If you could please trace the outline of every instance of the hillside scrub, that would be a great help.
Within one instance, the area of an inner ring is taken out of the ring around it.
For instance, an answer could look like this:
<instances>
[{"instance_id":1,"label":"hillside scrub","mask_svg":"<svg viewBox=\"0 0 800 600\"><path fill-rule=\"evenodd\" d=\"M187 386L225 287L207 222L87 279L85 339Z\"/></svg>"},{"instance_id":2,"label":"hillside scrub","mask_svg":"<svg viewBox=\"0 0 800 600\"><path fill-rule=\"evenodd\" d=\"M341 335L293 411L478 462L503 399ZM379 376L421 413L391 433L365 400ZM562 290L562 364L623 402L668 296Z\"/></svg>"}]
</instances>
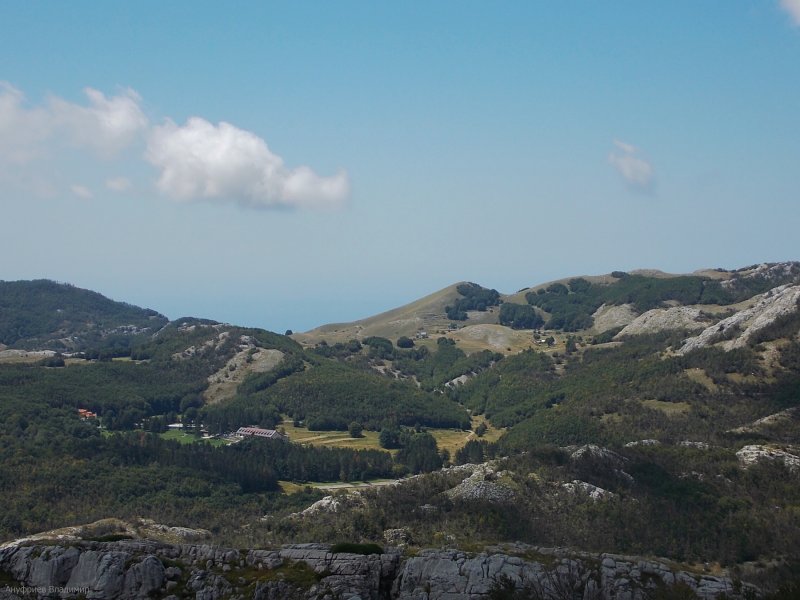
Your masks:
<instances>
[{"instance_id":1,"label":"hillside scrub","mask_svg":"<svg viewBox=\"0 0 800 600\"><path fill-rule=\"evenodd\" d=\"M314 368L293 374L260 393L263 401L273 404L291 417L306 421L310 429L328 430L332 429L346 431L350 422L359 421L366 429L378 430L384 422L390 421L403 425L421 424L432 427L469 428L469 418L464 410L446 397L427 393L408 382L393 380L340 363L326 359Z\"/></svg>"},{"instance_id":2,"label":"hillside scrub","mask_svg":"<svg viewBox=\"0 0 800 600\"><path fill-rule=\"evenodd\" d=\"M569 331L577 331L590 328L593 324L592 314L603 304L621 305L630 303L640 313L663 306L666 301L675 301L683 305L704 304L728 305L736 303L768 290L778 284L772 279L765 277L742 277L734 279L732 284L724 286L719 281L700 276L652 277L617 273L618 280L610 284L593 284L582 278L571 279L568 286L558 282L535 292L528 292L525 296L528 303L551 314L545 328Z\"/></svg>"}]
</instances>

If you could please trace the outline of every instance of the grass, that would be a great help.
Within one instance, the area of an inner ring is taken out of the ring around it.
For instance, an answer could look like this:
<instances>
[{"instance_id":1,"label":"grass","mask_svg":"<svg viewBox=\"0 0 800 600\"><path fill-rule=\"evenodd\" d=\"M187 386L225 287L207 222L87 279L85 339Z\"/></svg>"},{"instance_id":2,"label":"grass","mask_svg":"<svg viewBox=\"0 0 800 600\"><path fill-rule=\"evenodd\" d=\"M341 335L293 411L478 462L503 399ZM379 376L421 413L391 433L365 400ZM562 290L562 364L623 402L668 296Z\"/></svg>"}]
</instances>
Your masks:
<instances>
[{"instance_id":1,"label":"grass","mask_svg":"<svg viewBox=\"0 0 800 600\"><path fill-rule=\"evenodd\" d=\"M702 368L691 368L683 370L689 379L704 386L709 391L713 393L718 391L718 387Z\"/></svg>"},{"instance_id":2,"label":"grass","mask_svg":"<svg viewBox=\"0 0 800 600\"><path fill-rule=\"evenodd\" d=\"M173 440L183 444L188 444L200 442L205 442L217 446L227 445L227 442L221 439L208 439L204 440L195 436L192 434L177 430L172 430L159 434L162 439Z\"/></svg>"},{"instance_id":3,"label":"grass","mask_svg":"<svg viewBox=\"0 0 800 600\"><path fill-rule=\"evenodd\" d=\"M297 484L290 481L280 480L278 483L282 493L289 495L301 492L309 485L307 484Z\"/></svg>"},{"instance_id":4,"label":"grass","mask_svg":"<svg viewBox=\"0 0 800 600\"><path fill-rule=\"evenodd\" d=\"M515 354L528 348L535 347L531 330L515 330L502 325L491 323L477 323L471 319L463 323L463 327L446 334L447 337L456 341L458 347L468 354L488 349L493 352L499 352L505 354Z\"/></svg>"},{"instance_id":5,"label":"grass","mask_svg":"<svg viewBox=\"0 0 800 600\"><path fill-rule=\"evenodd\" d=\"M659 410L668 416L674 416L688 413L691 408L690 404L686 402L667 402L654 399L648 399L641 402L643 406L653 409Z\"/></svg>"},{"instance_id":6,"label":"grass","mask_svg":"<svg viewBox=\"0 0 800 600\"><path fill-rule=\"evenodd\" d=\"M379 336L394 340L403 335L413 338L417 330L421 328L429 332L441 329L446 329L450 321L445 316L445 307L461 296L456 291L457 283L445 288L411 303L358 321L325 325L308 332L294 335L295 340L305 345L313 345L323 339L329 343L344 342L354 338L361 339L370 336Z\"/></svg>"},{"instance_id":7,"label":"grass","mask_svg":"<svg viewBox=\"0 0 800 600\"><path fill-rule=\"evenodd\" d=\"M379 444L379 433L374 431L364 431L361 438L351 438L348 432L340 431L310 431L305 428L294 427L291 420L284 420L282 427L292 442L322 446L358 449L363 449L382 450Z\"/></svg>"}]
</instances>

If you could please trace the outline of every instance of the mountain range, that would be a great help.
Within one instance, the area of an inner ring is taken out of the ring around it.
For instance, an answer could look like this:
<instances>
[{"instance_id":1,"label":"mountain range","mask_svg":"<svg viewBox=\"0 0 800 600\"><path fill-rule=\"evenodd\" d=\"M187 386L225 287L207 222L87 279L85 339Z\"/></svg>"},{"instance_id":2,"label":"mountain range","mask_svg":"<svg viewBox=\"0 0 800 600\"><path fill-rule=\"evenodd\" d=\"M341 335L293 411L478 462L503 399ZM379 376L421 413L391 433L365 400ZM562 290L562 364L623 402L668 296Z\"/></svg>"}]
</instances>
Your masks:
<instances>
[{"instance_id":1,"label":"mountain range","mask_svg":"<svg viewBox=\"0 0 800 600\"><path fill-rule=\"evenodd\" d=\"M398 543L410 553L432 546L480 552L493 544L515 543L663 557L687 569L712 570L771 590L790 580L800 555L800 262L751 265L737 270L707 269L684 275L641 271L570 277L503 294L470 282L460 282L405 306L360 321L328 325L290 336L189 317L175 320L71 286L48 281L0 282L0 495L7 509L0 519L0 537L9 538L104 518L147 518L207 529L216 542L243 547L305 542ZM244 425L284 430L290 442L234 438L233 433ZM393 483L385 486L357 484L377 480ZM332 485L343 491L325 496Z\"/></svg>"}]
</instances>

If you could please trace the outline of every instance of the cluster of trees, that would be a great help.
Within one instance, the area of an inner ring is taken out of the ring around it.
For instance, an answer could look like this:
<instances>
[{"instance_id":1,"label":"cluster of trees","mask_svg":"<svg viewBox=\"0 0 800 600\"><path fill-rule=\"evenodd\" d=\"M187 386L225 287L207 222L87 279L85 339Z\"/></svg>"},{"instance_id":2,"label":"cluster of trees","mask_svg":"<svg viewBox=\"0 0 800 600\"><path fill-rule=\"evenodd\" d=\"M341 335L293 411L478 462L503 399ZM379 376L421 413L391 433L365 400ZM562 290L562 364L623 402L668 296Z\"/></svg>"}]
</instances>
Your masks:
<instances>
[{"instance_id":1,"label":"cluster of trees","mask_svg":"<svg viewBox=\"0 0 800 600\"><path fill-rule=\"evenodd\" d=\"M448 318L455 321L462 321L468 318L467 311L471 310L482 311L486 311L488 307L497 306L500 302L500 296L497 290L484 288L478 284L472 283L465 283L457 286L456 290L463 297L455 301L455 304L446 306L445 311Z\"/></svg>"},{"instance_id":2,"label":"cluster of trees","mask_svg":"<svg viewBox=\"0 0 800 600\"><path fill-rule=\"evenodd\" d=\"M403 353L396 353L393 364L394 368L406 375L415 377L422 389L429 390L439 389L446 383L462 375L482 372L498 361L502 359L504 355L486 350L468 355L456 345L454 341L448 338L441 337L437 341L436 350L432 352L424 347Z\"/></svg>"},{"instance_id":3,"label":"cluster of trees","mask_svg":"<svg viewBox=\"0 0 800 600\"><path fill-rule=\"evenodd\" d=\"M499 316L499 320L500 324L508 326L514 329L537 329L543 326L545 322L541 315L531 306L506 302L501 305Z\"/></svg>"},{"instance_id":4,"label":"cluster of trees","mask_svg":"<svg viewBox=\"0 0 800 600\"><path fill-rule=\"evenodd\" d=\"M530 305L537 306L551 315L546 325L547 329L561 329L567 331L575 331L591 327L593 323L592 315L603 302L600 298L602 287L598 286L592 286L586 279L577 278L569 281L569 287L560 283L555 283L536 292L530 292L526 293L526 299Z\"/></svg>"},{"instance_id":5,"label":"cluster of trees","mask_svg":"<svg viewBox=\"0 0 800 600\"><path fill-rule=\"evenodd\" d=\"M440 453L436 440L431 434L420 427L410 428L399 427L395 424L388 424L380 431L379 440L381 447L388 449L400 449L395 458L406 472L417 473L430 472L442 467L444 460L450 457L446 454Z\"/></svg>"},{"instance_id":6,"label":"cluster of trees","mask_svg":"<svg viewBox=\"0 0 800 600\"><path fill-rule=\"evenodd\" d=\"M386 338L375 336L364 338L363 344L369 348L369 352L368 353L371 358L384 359L393 359L395 354L395 350L394 346L390 340Z\"/></svg>"},{"instance_id":7,"label":"cluster of trees","mask_svg":"<svg viewBox=\"0 0 800 600\"><path fill-rule=\"evenodd\" d=\"M356 339L352 339L345 343L338 342L330 346L324 339L314 347L313 353L319 356L329 358L345 359L350 357L355 354L360 353L363 347L360 341Z\"/></svg>"},{"instance_id":8,"label":"cluster of trees","mask_svg":"<svg viewBox=\"0 0 800 600\"><path fill-rule=\"evenodd\" d=\"M497 455L498 448L497 444L488 443L484 440L473 440L468 441L465 445L457 450L455 454L454 461L456 465L471 464L480 464L488 460L494 459Z\"/></svg>"}]
</instances>

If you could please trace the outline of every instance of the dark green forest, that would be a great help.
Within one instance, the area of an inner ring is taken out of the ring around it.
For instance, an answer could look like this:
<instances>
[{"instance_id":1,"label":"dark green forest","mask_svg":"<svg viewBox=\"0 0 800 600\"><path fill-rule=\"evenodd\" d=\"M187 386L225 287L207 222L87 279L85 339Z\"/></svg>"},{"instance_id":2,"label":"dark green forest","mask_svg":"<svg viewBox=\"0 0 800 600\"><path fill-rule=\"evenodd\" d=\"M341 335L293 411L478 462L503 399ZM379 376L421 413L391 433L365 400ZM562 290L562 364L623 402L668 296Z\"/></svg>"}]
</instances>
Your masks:
<instances>
[{"instance_id":1,"label":"dark green forest","mask_svg":"<svg viewBox=\"0 0 800 600\"><path fill-rule=\"evenodd\" d=\"M463 321L468 318L467 311L486 311L489 307L497 306L500 302L500 296L497 290L484 288L478 284L472 283L465 283L457 285L457 291L462 297L458 299L455 303L446 307L445 312L448 319L459 321Z\"/></svg>"}]
</instances>

